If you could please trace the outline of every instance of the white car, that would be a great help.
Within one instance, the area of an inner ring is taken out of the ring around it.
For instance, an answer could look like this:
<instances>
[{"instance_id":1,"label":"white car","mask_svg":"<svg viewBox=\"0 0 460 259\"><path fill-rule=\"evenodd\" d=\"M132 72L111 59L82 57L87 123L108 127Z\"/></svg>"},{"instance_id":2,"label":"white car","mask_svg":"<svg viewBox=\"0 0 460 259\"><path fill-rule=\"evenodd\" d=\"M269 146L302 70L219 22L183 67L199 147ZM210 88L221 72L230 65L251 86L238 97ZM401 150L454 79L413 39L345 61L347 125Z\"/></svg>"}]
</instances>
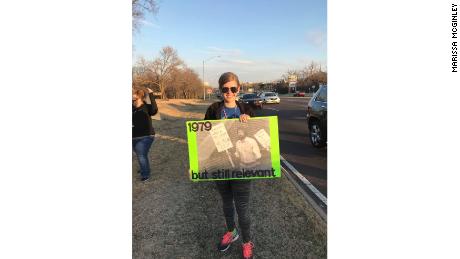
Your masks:
<instances>
[{"instance_id":1,"label":"white car","mask_svg":"<svg viewBox=\"0 0 460 259\"><path fill-rule=\"evenodd\" d=\"M265 103L275 103L279 104L280 103L280 99L277 94L278 93L270 92L263 92L259 94L259 96L263 101Z\"/></svg>"}]
</instances>

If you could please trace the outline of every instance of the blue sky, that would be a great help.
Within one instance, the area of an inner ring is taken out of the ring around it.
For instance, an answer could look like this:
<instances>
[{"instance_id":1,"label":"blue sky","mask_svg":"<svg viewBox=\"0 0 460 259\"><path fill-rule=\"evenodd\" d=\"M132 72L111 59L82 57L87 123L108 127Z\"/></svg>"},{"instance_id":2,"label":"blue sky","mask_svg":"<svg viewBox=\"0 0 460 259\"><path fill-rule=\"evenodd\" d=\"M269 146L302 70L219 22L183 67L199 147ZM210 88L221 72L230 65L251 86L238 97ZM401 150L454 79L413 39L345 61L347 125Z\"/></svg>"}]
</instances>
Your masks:
<instances>
[{"instance_id":1,"label":"blue sky","mask_svg":"<svg viewBox=\"0 0 460 259\"><path fill-rule=\"evenodd\" d=\"M255 82L277 80L289 69L300 69L304 67L311 61L320 62L323 67L327 67L327 9L326 0L243 1L203 0L188 1L184 0L164 0L159 2L160 9L156 15L147 15L140 30L133 34L133 63L141 56L150 59L157 57L162 47L169 45L176 49L179 55L190 68L194 69L202 78L202 61L220 54L221 58L213 58L205 63L205 81L209 82L212 86L216 86L218 78L222 73L229 71L235 72L242 82Z\"/></svg>"}]
</instances>

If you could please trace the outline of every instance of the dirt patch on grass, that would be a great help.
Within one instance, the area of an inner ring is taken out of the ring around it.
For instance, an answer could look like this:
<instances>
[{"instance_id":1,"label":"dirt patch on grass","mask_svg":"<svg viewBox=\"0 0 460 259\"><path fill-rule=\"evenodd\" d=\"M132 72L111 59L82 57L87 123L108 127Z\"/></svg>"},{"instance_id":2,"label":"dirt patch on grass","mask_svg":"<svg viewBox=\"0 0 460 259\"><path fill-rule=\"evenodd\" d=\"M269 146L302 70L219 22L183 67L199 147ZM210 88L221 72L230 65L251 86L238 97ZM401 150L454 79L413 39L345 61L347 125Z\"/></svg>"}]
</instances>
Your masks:
<instances>
[{"instance_id":1,"label":"dirt patch on grass","mask_svg":"<svg viewBox=\"0 0 460 259\"><path fill-rule=\"evenodd\" d=\"M205 111L211 102L200 100L177 100L163 101L159 100L158 103L161 119L152 121L157 134L150 152L152 175L151 181L144 183L140 182L137 172L138 164L134 155L133 160L133 258L241 258L241 240L236 241L229 250L224 253L217 251L216 246L221 236L225 231L225 221L223 216L221 200L213 182L192 183L187 174L189 165L185 123L186 120L203 119ZM304 200L287 178L283 177L278 180L253 180L250 207L252 239L255 245L255 256L259 258L326 258L326 225Z\"/></svg>"}]
</instances>

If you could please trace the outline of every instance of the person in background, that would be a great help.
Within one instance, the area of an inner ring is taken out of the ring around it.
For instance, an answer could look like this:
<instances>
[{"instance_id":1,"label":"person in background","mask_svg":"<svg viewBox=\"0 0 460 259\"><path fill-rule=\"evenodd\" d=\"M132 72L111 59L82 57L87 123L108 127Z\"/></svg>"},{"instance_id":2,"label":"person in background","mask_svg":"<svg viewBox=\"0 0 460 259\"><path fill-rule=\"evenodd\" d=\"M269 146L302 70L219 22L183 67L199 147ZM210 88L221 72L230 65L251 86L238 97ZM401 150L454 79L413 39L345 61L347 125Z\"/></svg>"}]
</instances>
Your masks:
<instances>
[{"instance_id":1,"label":"person in background","mask_svg":"<svg viewBox=\"0 0 460 259\"><path fill-rule=\"evenodd\" d=\"M152 123L151 116L155 115L158 111L158 108L152 90L148 88L148 98L150 98L150 105L144 102L146 95L144 90L137 87L133 87L132 92L132 141L133 149L137 156L140 168L141 181L147 181L150 177L150 167L148 154L151 146L154 140L155 132Z\"/></svg>"},{"instance_id":2,"label":"person in background","mask_svg":"<svg viewBox=\"0 0 460 259\"><path fill-rule=\"evenodd\" d=\"M250 232L249 201L251 186L251 180L218 180L216 185L223 202L223 210L226 222L227 231L223 236L218 246L218 250L222 251L226 251L230 246L234 242L239 238L239 234L235 226L234 212L235 208L238 215L238 220L243 239L242 252L244 259L252 259L254 245L251 241ZM238 118L243 123L247 122L250 117L254 117L254 113L248 105L238 102L235 99L240 89L240 83L236 74L228 72L221 75L219 79L219 88L223 96L223 101L213 103L208 107L204 120L211 120Z\"/></svg>"}]
</instances>

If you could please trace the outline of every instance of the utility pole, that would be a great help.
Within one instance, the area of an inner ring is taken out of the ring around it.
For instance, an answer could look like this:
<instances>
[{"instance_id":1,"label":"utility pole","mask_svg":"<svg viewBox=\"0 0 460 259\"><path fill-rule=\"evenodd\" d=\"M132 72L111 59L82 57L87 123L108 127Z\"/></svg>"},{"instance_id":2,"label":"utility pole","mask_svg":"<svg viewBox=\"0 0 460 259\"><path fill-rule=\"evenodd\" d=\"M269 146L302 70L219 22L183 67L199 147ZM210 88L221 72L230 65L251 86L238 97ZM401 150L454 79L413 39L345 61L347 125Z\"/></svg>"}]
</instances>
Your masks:
<instances>
[{"instance_id":1,"label":"utility pole","mask_svg":"<svg viewBox=\"0 0 460 259\"><path fill-rule=\"evenodd\" d=\"M203 59L203 68L202 66L203 70L202 69L203 74L202 78L203 80L203 100L205 100L205 84L204 69L204 62L205 62Z\"/></svg>"}]
</instances>

